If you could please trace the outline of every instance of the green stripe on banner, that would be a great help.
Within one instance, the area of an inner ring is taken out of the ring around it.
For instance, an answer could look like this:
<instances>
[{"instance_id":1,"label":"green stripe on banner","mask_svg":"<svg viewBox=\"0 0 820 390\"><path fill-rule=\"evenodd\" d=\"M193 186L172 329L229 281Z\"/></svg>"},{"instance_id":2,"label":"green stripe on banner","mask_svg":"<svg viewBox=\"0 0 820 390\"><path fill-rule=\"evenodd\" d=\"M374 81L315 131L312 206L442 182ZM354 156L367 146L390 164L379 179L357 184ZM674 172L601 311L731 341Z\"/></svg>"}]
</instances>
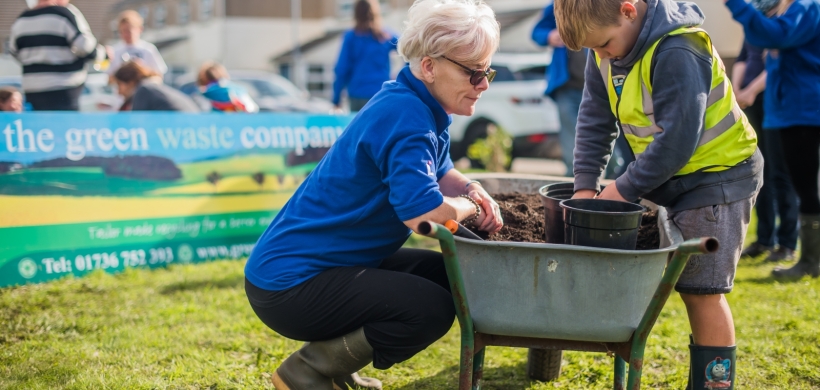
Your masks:
<instances>
[{"instance_id":1,"label":"green stripe on banner","mask_svg":"<svg viewBox=\"0 0 820 390\"><path fill-rule=\"evenodd\" d=\"M54 280L71 275L79 277L98 270L110 273L117 273L129 268L159 268L174 264L193 264L216 260L245 258L250 254L259 235L243 235L234 237L215 239L175 239L146 244L121 245L74 250L51 251L28 253L22 257L13 259L0 266L0 287L44 282Z\"/></svg>"}]
</instances>

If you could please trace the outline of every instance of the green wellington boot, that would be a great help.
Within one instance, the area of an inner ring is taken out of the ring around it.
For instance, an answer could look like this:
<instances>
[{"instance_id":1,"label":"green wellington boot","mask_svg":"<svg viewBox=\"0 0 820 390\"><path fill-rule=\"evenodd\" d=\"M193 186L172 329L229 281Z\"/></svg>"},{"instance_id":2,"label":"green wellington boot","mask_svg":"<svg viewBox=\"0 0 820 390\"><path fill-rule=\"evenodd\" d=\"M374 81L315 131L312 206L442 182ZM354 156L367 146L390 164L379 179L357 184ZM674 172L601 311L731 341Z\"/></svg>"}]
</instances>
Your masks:
<instances>
[{"instance_id":1,"label":"green wellington boot","mask_svg":"<svg viewBox=\"0 0 820 390\"><path fill-rule=\"evenodd\" d=\"M790 268L777 268L772 271L772 276L778 279L790 279L795 280L807 275L815 278L820 276L820 215L810 215L802 214L800 218L801 253L798 262Z\"/></svg>"},{"instance_id":2,"label":"green wellington boot","mask_svg":"<svg viewBox=\"0 0 820 390\"><path fill-rule=\"evenodd\" d=\"M735 386L736 358L736 346L722 347L715 347L701 346L690 344L690 358L691 363L690 370L691 374L689 386L686 388L697 389L720 389L733 390Z\"/></svg>"},{"instance_id":3,"label":"green wellington boot","mask_svg":"<svg viewBox=\"0 0 820 390\"><path fill-rule=\"evenodd\" d=\"M382 390L382 385L379 380L370 378L360 378L356 372L372 361L373 350L365 338L363 327L346 335L331 340L307 343L299 350L288 357L273 374L271 379L275 388L279 390L345 390L358 387L370 389Z\"/></svg>"}]
</instances>

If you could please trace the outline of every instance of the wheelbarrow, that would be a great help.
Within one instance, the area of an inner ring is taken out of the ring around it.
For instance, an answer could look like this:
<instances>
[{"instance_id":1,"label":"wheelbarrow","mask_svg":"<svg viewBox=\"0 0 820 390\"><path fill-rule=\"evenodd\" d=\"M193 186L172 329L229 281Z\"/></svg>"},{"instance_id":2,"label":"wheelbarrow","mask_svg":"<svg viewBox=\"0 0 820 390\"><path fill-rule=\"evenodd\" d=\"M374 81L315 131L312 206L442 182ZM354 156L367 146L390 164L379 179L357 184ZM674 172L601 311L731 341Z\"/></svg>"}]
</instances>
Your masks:
<instances>
[{"instance_id":1,"label":"wheelbarrow","mask_svg":"<svg viewBox=\"0 0 820 390\"><path fill-rule=\"evenodd\" d=\"M679 231L667 221L665 208L658 208L661 234L661 248L654 250L620 250L553 244L477 241L454 236L443 226L427 222L420 223L419 230L422 234L439 240L461 330L459 390L479 390L481 386L485 346L524 347L534 349L603 352L614 356L614 389L639 389L645 348L649 334L691 254L717 251L718 243L714 238L695 239L683 242ZM539 187L558 181L546 177L503 175L475 175L488 192L514 192L535 193ZM630 369L626 377L626 362Z\"/></svg>"}]
</instances>

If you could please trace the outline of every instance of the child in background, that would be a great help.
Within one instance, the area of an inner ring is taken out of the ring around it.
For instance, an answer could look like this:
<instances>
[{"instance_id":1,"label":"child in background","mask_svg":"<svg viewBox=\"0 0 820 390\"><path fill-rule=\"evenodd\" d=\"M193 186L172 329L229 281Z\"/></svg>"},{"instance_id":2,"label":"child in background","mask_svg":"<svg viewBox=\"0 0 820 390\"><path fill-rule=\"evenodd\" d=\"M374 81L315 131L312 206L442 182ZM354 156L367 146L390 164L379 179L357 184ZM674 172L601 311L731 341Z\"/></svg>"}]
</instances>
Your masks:
<instances>
[{"instance_id":1,"label":"child in background","mask_svg":"<svg viewBox=\"0 0 820 390\"><path fill-rule=\"evenodd\" d=\"M755 132L737 103L722 62L707 33L698 27L704 22L703 12L693 3L668 0L555 0L555 13L560 34L568 49L590 48L594 53L587 61L584 94L578 118L575 158L575 198L596 198L632 202L641 196L669 210L669 218L680 230L684 239L712 236L719 240L721 248L715 253L691 257L675 287L685 304L692 330L689 386L693 389L715 388L734 389L737 364L733 316L724 295L732 291L735 273L755 196L762 183L763 158L757 149ZM612 151L612 144L617 134L615 123L621 128L636 158L621 176L599 194L599 178ZM711 368L720 366L722 375L713 375Z\"/></svg>"},{"instance_id":2,"label":"child in background","mask_svg":"<svg viewBox=\"0 0 820 390\"><path fill-rule=\"evenodd\" d=\"M204 97L210 101L213 111L226 112L237 112L254 113L259 111L258 107L246 90L235 84L230 82L230 78L225 68L221 65L212 61L208 61L201 66L197 78L197 84L200 88Z\"/></svg>"},{"instance_id":3,"label":"child in background","mask_svg":"<svg viewBox=\"0 0 820 390\"><path fill-rule=\"evenodd\" d=\"M14 112L19 113L23 111L23 98L21 93L15 88L6 86L8 87L0 87L0 111L7 112Z\"/></svg>"},{"instance_id":4,"label":"child in background","mask_svg":"<svg viewBox=\"0 0 820 390\"><path fill-rule=\"evenodd\" d=\"M121 12L118 18L118 30L122 41L110 48L111 54L110 62L107 72L111 77L125 62L132 61L139 61L158 75L163 76L167 72L168 68L162 57L154 45L141 39L140 37L143 30L143 19L138 12L131 10Z\"/></svg>"}]
</instances>

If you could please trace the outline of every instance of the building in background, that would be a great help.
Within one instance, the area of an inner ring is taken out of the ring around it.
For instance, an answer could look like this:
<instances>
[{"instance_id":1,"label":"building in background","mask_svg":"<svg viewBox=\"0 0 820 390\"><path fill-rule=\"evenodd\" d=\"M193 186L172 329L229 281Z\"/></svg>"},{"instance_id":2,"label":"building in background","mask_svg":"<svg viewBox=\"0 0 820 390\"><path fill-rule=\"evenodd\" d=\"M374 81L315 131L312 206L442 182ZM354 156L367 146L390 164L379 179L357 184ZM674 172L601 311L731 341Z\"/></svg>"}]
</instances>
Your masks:
<instances>
[{"instance_id":1,"label":"building in background","mask_svg":"<svg viewBox=\"0 0 820 390\"><path fill-rule=\"evenodd\" d=\"M145 18L145 31L142 38L156 45L171 69L170 77L197 69L206 60L218 60L229 69L248 69L274 71L287 77L316 96L329 97L333 80L333 69L341 43L341 32L352 27L352 13L355 0L300 0L301 16L296 30L292 24L291 5L294 0L71 0L87 18L95 35L102 42L110 44L118 40L116 17L124 9L134 9ZM530 32L546 2L541 0L487 0L495 10L502 28L500 52L532 52L542 50L530 42ZM742 31L721 2L695 0L707 16L704 27L710 33L721 56L727 60L727 68L738 52L742 42ZM381 0L385 27L400 31L412 0ZM0 5L0 40L5 44L12 22L26 9L25 0L1 0ZM0 76L20 74L19 66L9 55L0 55ZM294 69L294 46L299 45L298 66ZM398 69L403 63L395 56L393 68Z\"/></svg>"}]
</instances>

